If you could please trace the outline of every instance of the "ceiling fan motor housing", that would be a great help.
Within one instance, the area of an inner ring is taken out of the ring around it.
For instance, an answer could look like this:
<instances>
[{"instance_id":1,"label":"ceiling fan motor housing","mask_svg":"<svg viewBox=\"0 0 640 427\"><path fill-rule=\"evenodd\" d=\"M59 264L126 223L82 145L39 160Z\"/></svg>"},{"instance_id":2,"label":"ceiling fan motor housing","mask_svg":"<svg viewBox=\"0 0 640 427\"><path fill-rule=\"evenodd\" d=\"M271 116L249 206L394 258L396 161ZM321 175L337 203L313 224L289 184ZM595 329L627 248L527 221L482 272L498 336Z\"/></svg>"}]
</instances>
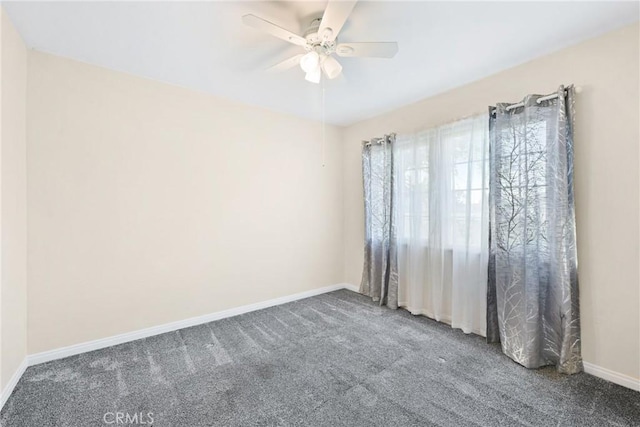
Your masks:
<instances>
[{"instance_id":1,"label":"ceiling fan motor housing","mask_svg":"<svg viewBox=\"0 0 640 427\"><path fill-rule=\"evenodd\" d=\"M321 17L313 20L304 33L304 37L307 42L307 46L304 48L308 51L315 51L319 54L329 55L335 51L335 47L338 39L331 41L324 40L322 36L318 32L322 19Z\"/></svg>"}]
</instances>

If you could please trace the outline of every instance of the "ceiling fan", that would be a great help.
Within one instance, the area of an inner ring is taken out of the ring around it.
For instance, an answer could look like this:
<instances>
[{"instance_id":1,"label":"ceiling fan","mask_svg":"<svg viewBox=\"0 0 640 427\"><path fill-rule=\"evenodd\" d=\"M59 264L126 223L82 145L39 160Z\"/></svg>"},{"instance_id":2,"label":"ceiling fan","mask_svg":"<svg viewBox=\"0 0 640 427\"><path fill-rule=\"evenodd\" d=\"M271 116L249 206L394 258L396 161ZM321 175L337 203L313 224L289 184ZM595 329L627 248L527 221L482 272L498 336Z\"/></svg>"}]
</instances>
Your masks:
<instances>
[{"instance_id":1,"label":"ceiling fan","mask_svg":"<svg viewBox=\"0 0 640 427\"><path fill-rule=\"evenodd\" d=\"M305 31L303 36L298 35L250 13L242 17L244 24L301 47L306 51L283 61L269 68L268 71L279 71L291 68L299 64L305 73L305 80L315 83L319 83L323 73L330 79L336 78L342 71L342 65L331 55L335 54L341 57L364 57L393 58L398 51L398 44L394 42L368 42L338 43L337 37L354 7L357 1L347 1L329 0L323 15L313 20Z\"/></svg>"}]
</instances>

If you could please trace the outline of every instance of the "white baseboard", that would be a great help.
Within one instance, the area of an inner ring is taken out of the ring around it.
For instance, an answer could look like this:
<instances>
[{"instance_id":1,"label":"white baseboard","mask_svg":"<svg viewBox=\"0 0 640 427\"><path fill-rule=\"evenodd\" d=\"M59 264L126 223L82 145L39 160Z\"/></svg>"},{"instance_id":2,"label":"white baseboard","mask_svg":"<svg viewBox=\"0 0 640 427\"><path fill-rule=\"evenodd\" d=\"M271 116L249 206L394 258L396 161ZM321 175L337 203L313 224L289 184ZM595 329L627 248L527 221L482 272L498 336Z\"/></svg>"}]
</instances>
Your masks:
<instances>
[{"instance_id":1,"label":"white baseboard","mask_svg":"<svg viewBox=\"0 0 640 427\"><path fill-rule=\"evenodd\" d=\"M343 288L354 292L359 293L359 286L357 285L345 283L341 285L343 285Z\"/></svg>"},{"instance_id":2,"label":"white baseboard","mask_svg":"<svg viewBox=\"0 0 640 427\"><path fill-rule=\"evenodd\" d=\"M622 386L636 391L640 391L640 380L599 366L588 362L583 362L584 368L584 372Z\"/></svg>"},{"instance_id":3,"label":"white baseboard","mask_svg":"<svg viewBox=\"0 0 640 427\"><path fill-rule=\"evenodd\" d=\"M28 365L27 358L25 358L18 367L8 382L3 389L0 396L0 411L4 406L4 405L13 391L26 369Z\"/></svg>"},{"instance_id":4,"label":"white baseboard","mask_svg":"<svg viewBox=\"0 0 640 427\"><path fill-rule=\"evenodd\" d=\"M355 286L342 283L273 299L200 316L160 325L126 333L69 346L27 356L28 366L31 366L71 356L108 347L185 328L266 308L342 289L354 290Z\"/></svg>"},{"instance_id":5,"label":"white baseboard","mask_svg":"<svg viewBox=\"0 0 640 427\"><path fill-rule=\"evenodd\" d=\"M359 292L359 287L352 284L342 283L334 285L303 292L217 312L118 335L30 355L23 361L3 390L0 399L0 410L2 408L14 389L27 367L79 354L104 348L172 331L242 314L306 298L341 289L347 289L354 292ZM640 381L633 378L584 361L585 372L598 377L634 390L640 391Z\"/></svg>"}]
</instances>

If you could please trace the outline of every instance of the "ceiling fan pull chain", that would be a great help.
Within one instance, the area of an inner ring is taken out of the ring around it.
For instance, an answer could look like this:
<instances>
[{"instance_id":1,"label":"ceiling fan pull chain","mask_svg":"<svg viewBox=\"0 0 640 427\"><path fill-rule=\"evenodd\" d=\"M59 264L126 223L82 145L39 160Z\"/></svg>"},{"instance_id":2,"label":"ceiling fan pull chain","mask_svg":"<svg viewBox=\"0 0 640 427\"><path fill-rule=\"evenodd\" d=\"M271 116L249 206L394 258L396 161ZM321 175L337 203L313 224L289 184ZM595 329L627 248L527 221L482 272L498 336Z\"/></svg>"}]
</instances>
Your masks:
<instances>
[{"instance_id":1,"label":"ceiling fan pull chain","mask_svg":"<svg viewBox=\"0 0 640 427\"><path fill-rule=\"evenodd\" d=\"M322 93L321 97L322 119L322 138L321 147L322 167L325 168L325 156L326 134L325 111L325 80L324 76L321 76L321 89Z\"/></svg>"}]
</instances>

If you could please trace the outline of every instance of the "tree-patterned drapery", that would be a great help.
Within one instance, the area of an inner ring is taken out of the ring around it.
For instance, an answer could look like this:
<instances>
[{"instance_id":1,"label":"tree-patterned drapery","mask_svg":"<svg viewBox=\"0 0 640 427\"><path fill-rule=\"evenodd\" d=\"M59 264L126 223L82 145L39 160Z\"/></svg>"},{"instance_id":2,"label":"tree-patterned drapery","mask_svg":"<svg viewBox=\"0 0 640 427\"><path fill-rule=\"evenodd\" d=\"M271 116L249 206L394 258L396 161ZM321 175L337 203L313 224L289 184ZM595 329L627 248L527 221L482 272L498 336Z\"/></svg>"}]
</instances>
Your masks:
<instances>
[{"instance_id":1,"label":"tree-patterned drapery","mask_svg":"<svg viewBox=\"0 0 640 427\"><path fill-rule=\"evenodd\" d=\"M393 154L392 145L396 139L394 134L363 143L362 153L363 169L365 213L365 255L362 282L360 288L360 292L371 297L382 305L386 305L392 308L398 308L398 285L396 235L393 209L394 201Z\"/></svg>"},{"instance_id":2,"label":"tree-patterned drapery","mask_svg":"<svg viewBox=\"0 0 640 427\"><path fill-rule=\"evenodd\" d=\"M537 95L527 96L520 107L507 109L509 104L499 104L490 110L490 253L487 301L487 339L491 342L500 341L504 353L525 367L535 368L547 365L557 365L558 372L574 373L582 371L579 311L573 180L573 143L574 87L559 87L557 98L547 99Z\"/></svg>"}]
</instances>

